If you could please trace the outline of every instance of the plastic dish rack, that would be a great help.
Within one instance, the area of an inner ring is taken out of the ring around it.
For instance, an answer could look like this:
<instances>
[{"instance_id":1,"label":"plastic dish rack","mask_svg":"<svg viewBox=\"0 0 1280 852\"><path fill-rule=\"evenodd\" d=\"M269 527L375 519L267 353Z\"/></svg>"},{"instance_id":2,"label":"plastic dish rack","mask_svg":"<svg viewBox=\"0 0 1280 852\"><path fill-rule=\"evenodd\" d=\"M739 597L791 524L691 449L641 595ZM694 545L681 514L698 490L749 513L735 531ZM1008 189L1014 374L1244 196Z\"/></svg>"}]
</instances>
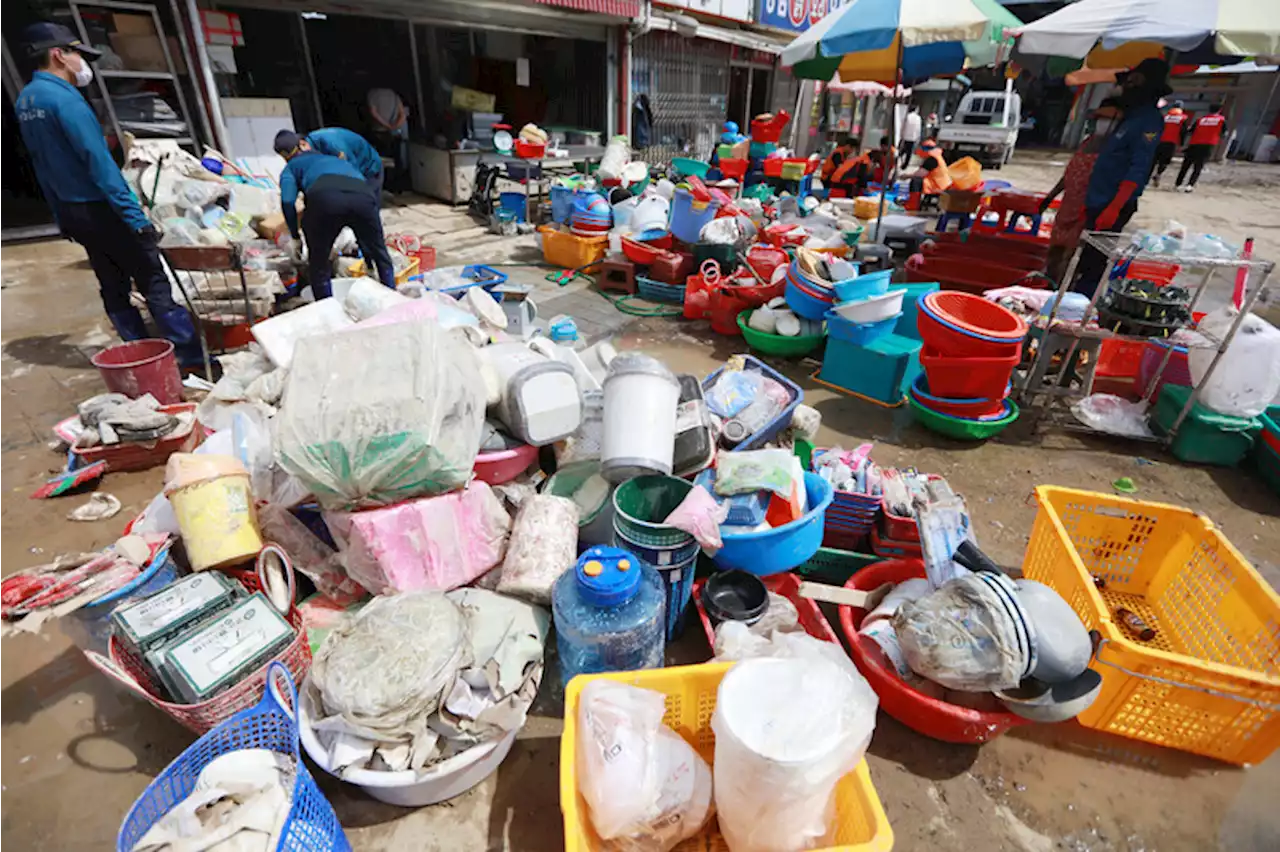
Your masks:
<instances>
[{"instance_id":1,"label":"plastic dish rack","mask_svg":"<svg viewBox=\"0 0 1280 852\"><path fill-rule=\"evenodd\" d=\"M699 665L630 672L578 676L572 679L565 690L564 730L561 739L560 778L560 802L564 819L565 852L600 852L607 848L591 827L587 806L578 789L576 749L579 705L582 690L592 679L608 679L663 693L666 697L665 724L683 737L708 764L713 763L715 738L710 721L716 705L719 683L733 663L711 663ZM887 852L893 848L893 833L874 787L865 760L837 784L834 799L835 839L825 852ZM728 849L713 819L703 833L676 848L681 852Z\"/></svg>"},{"instance_id":2,"label":"plastic dish rack","mask_svg":"<svg viewBox=\"0 0 1280 852\"><path fill-rule=\"evenodd\" d=\"M1024 576L1050 585L1070 603L1087 627L1103 635L1093 666L1103 677L1100 696L1077 720L1086 727L1239 764L1261 764L1280 744L1280 597L1207 518L1184 508L1044 485L1035 490L1039 508L1023 563ZM1115 614L1120 607L1135 613L1157 632L1154 639L1141 642L1122 629Z\"/></svg>"},{"instance_id":3,"label":"plastic dish rack","mask_svg":"<svg viewBox=\"0 0 1280 852\"><path fill-rule=\"evenodd\" d=\"M778 382L786 388L791 397L789 404L784 407L782 411L764 426L738 444L733 451L742 451L760 448L789 425L793 412L803 399L803 392L801 388L763 362L751 355L740 355L745 360L747 369L756 371ZM702 384L704 392L711 388L725 368L722 366L703 379Z\"/></svg>"}]
</instances>

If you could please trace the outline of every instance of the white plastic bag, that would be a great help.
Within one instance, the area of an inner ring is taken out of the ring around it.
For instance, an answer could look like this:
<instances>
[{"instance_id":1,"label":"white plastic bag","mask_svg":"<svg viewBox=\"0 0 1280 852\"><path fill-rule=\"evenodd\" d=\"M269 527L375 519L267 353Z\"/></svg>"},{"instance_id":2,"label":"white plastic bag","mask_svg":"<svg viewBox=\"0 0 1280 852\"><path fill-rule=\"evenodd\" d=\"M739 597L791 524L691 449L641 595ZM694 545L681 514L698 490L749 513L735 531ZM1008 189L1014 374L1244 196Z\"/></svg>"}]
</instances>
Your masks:
<instances>
[{"instance_id":1,"label":"white plastic bag","mask_svg":"<svg viewBox=\"0 0 1280 852\"><path fill-rule=\"evenodd\" d=\"M712 778L710 768L682 738L662 724L666 701L660 693L606 680L595 680L582 690L578 717L577 770L593 827L610 848L630 852L666 852L682 841L696 835L712 814Z\"/></svg>"},{"instance_id":2,"label":"white plastic bag","mask_svg":"<svg viewBox=\"0 0 1280 852\"><path fill-rule=\"evenodd\" d=\"M791 659L749 659L735 665L722 679L711 724L716 734L714 780L720 829L732 852L776 852L834 846L835 813L834 792L838 781L860 763L873 733L878 700L868 684L855 672L828 657L806 652ZM796 634L774 634L790 642Z\"/></svg>"},{"instance_id":3,"label":"white plastic bag","mask_svg":"<svg viewBox=\"0 0 1280 852\"><path fill-rule=\"evenodd\" d=\"M468 482L478 450L485 410L481 376L473 349L429 320L357 330L299 342L276 424L275 448L280 465L310 487L324 509L347 509L386 505L452 490Z\"/></svg>"},{"instance_id":4,"label":"white plastic bag","mask_svg":"<svg viewBox=\"0 0 1280 852\"><path fill-rule=\"evenodd\" d=\"M1245 317L1208 383L1202 387L1199 401L1212 410L1225 415L1248 418L1256 417L1263 412L1280 393L1280 330L1252 313ZM1218 341L1224 339L1239 312L1229 305L1209 313L1200 323L1199 328ZM1216 354L1216 348L1189 348L1188 359L1192 380L1198 384L1203 380Z\"/></svg>"},{"instance_id":5,"label":"white plastic bag","mask_svg":"<svg viewBox=\"0 0 1280 852\"><path fill-rule=\"evenodd\" d=\"M623 169L631 159L628 136L623 135L614 135L607 145L597 172L598 177L602 179L610 179L621 178Z\"/></svg>"},{"instance_id":6,"label":"white plastic bag","mask_svg":"<svg viewBox=\"0 0 1280 852\"><path fill-rule=\"evenodd\" d=\"M552 586L562 573L572 567L576 562L580 514L577 505L571 499L539 493L523 501L513 525L497 591L544 605L550 604Z\"/></svg>"},{"instance_id":7,"label":"white plastic bag","mask_svg":"<svg viewBox=\"0 0 1280 852\"><path fill-rule=\"evenodd\" d=\"M1072 404L1070 411L1078 420L1094 429L1112 434L1133 437L1150 437L1151 433L1147 423L1147 404L1142 402L1133 402L1114 395L1098 393L1091 395Z\"/></svg>"}]
</instances>

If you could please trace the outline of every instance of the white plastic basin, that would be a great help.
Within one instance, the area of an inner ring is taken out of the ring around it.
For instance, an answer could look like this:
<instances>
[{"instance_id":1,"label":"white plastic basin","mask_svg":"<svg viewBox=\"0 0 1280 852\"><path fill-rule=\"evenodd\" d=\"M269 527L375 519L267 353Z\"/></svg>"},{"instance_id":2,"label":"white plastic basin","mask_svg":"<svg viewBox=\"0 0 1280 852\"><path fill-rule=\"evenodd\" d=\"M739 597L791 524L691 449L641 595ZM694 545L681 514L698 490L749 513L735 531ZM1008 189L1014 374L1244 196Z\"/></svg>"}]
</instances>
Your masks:
<instances>
[{"instance_id":1,"label":"white plastic basin","mask_svg":"<svg viewBox=\"0 0 1280 852\"><path fill-rule=\"evenodd\" d=\"M887 319L901 312L905 290L891 290L886 293L857 301L838 303L832 309L843 318L857 324L872 323Z\"/></svg>"}]
</instances>

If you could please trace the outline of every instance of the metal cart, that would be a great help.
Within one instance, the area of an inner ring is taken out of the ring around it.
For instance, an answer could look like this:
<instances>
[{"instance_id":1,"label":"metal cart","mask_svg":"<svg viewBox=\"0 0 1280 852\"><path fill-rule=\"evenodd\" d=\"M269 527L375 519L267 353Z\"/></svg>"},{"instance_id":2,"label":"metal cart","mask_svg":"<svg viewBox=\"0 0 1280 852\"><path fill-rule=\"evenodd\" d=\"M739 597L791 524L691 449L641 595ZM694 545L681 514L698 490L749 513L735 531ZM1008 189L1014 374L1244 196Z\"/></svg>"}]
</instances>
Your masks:
<instances>
[{"instance_id":1,"label":"metal cart","mask_svg":"<svg viewBox=\"0 0 1280 852\"><path fill-rule=\"evenodd\" d=\"M1274 263L1268 260L1235 258L1229 259L1180 254L1158 254L1137 250L1129 244L1130 235L1110 232L1085 232L1057 290L1053 307L1044 325L1042 344L1053 338L1053 344L1040 346L1029 367L1021 368L1015 376L1015 394L1023 408L1039 416L1037 422L1071 430L1104 433L1077 421L1068 411L1071 404L1092 394L1098 355L1102 341L1117 339L1140 343L1161 338L1124 334L1089 324L1099 318L1098 305L1113 283L1112 274L1134 262L1174 263L1183 269L1202 273L1186 310L1192 314L1219 272L1247 271L1247 295L1231 328L1220 341L1201 331L1204 347L1217 351L1202 380L1194 384L1187 400L1165 436L1133 437L1172 445L1181 425L1198 401L1202 387L1211 379L1245 316L1267 291ZM1067 293L1083 252L1090 247L1102 253L1107 260L1105 271L1079 325L1053 325L1063 296ZM1157 370L1142 392L1142 402L1149 404L1175 348L1168 345ZM1077 372L1077 362L1081 352L1092 352L1087 365ZM1055 374L1052 361L1060 355L1060 367Z\"/></svg>"},{"instance_id":2,"label":"metal cart","mask_svg":"<svg viewBox=\"0 0 1280 852\"><path fill-rule=\"evenodd\" d=\"M160 254L173 280L177 282L187 306L193 317L200 338L204 358L206 379L213 381L206 324L221 328L217 349L219 355L234 347L226 345L226 329L243 324L247 328L254 324L254 314L239 248L232 244L225 246L184 246L160 247ZM188 275L188 281L193 286L189 289L183 281L180 271L189 273L234 272L239 276L240 296L243 300L244 314L212 309L210 303L229 301L206 284L202 286L195 275ZM192 298L191 290L196 292L196 299Z\"/></svg>"}]
</instances>

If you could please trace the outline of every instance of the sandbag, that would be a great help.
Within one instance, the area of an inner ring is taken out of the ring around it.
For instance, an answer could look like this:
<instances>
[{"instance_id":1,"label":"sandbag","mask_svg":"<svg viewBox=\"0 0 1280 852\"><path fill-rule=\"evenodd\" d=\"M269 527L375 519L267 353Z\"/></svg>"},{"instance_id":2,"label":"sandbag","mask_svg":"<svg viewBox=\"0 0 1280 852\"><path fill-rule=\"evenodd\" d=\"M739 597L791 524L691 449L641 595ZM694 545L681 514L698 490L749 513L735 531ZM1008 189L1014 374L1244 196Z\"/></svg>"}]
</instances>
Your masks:
<instances>
[{"instance_id":1,"label":"sandbag","mask_svg":"<svg viewBox=\"0 0 1280 852\"><path fill-rule=\"evenodd\" d=\"M276 422L275 448L280 465L310 487L323 509L334 510L374 507L449 491L468 482L479 446L485 410L483 383L474 350L428 319L299 340Z\"/></svg>"}]
</instances>

